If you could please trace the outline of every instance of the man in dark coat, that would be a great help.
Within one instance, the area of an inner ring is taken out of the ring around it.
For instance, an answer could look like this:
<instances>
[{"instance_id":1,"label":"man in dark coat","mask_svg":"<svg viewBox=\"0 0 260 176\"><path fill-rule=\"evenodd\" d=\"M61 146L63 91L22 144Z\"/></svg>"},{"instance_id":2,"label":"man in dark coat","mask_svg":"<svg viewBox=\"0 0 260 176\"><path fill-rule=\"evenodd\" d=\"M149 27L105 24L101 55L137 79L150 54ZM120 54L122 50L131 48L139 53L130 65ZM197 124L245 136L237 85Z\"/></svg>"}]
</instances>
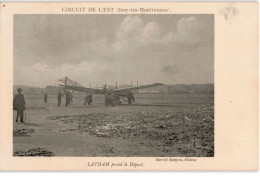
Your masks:
<instances>
[{"instance_id":1,"label":"man in dark coat","mask_svg":"<svg viewBox=\"0 0 260 176\"><path fill-rule=\"evenodd\" d=\"M111 95L111 105L114 106L117 102L117 97L115 92L114 91Z\"/></svg>"},{"instance_id":2,"label":"man in dark coat","mask_svg":"<svg viewBox=\"0 0 260 176\"><path fill-rule=\"evenodd\" d=\"M71 99L70 94L68 90L66 93L66 108L70 103L70 97Z\"/></svg>"},{"instance_id":3,"label":"man in dark coat","mask_svg":"<svg viewBox=\"0 0 260 176\"><path fill-rule=\"evenodd\" d=\"M103 88L103 94L106 95L107 91L106 84L105 85Z\"/></svg>"},{"instance_id":4,"label":"man in dark coat","mask_svg":"<svg viewBox=\"0 0 260 176\"><path fill-rule=\"evenodd\" d=\"M110 101L110 95L109 97L108 93L106 93L104 99L105 97L105 106L108 106Z\"/></svg>"},{"instance_id":5,"label":"man in dark coat","mask_svg":"<svg viewBox=\"0 0 260 176\"><path fill-rule=\"evenodd\" d=\"M69 92L69 106L73 101L73 97L72 92Z\"/></svg>"},{"instance_id":6,"label":"man in dark coat","mask_svg":"<svg viewBox=\"0 0 260 176\"><path fill-rule=\"evenodd\" d=\"M84 105L88 104L89 105L93 102L92 99L92 94L87 94L85 98Z\"/></svg>"},{"instance_id":7,"label":"man in dark coat","mask_svg":"<svg viewBox=\"0 0 260 176\"><path fill-rule=\"evenodd\" d=\"M136 103L135 102L135 99L133 94L130 90L127 96L128 102L131 106L132 102Z\"/></svg>"},{"instance_id":8,"label":"man in dark coat","mask_svg":"<svg viewBox=\"0 0 260 176\"><path fill-rule=\"evenodd\" d=\"M17 89L18 93L19 94L15 95L13 102L13 109L17 111L17 115L16 122L18 122L18 118L20 117L20 122L24 123L22 122L24 122L23 119L23 111L25 110L26 104L24 97L23 93L22 95L22 90L23 89L19 88Z\"/></svg>"},{"instance_id":9,"label":"man in dark coat","mask_svg":"<svg viewBox=\"0 0 260 176\"><path fill-rule=\"evenodd\" d=\"M89 97L89 104L88 102L89 106L92 102L93 104L92 94L90 92Z\"/></svg>"},{"instance_id":10,"label":"man in dark coat","mask_svg":"<svg viewBox=\"0 0 260 176\"><path fill-rule=\"evenodd\" d=\"M62 95L60 91L57 98L58 100L58 107L60 107Z\"/></svg>"},{"instance_id":11,"label":"man in dark coat","mask_svg":"<svg viewBox=\"0 0 260 176\"><path fill-rule=\"evenodd\" d=\"M47 102L48 95L46 91L44 94L44 103L48 103Z\"/></svg>"}]
</instances>

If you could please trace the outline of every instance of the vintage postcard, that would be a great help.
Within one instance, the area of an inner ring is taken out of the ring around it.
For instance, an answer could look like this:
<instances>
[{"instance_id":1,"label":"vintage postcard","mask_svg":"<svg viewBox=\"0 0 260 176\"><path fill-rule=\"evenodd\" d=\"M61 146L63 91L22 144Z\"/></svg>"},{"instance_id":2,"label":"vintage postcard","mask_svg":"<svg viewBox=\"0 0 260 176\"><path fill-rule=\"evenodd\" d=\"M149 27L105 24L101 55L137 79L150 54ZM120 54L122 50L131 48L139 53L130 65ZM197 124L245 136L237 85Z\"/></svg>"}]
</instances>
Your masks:
<instances>
[{"instance_id":1,"label":"vintage postcard","mask_svg":"<svg viewBox=\"0 0 260 176\"><path fill-rule=\"evenodd\" d=\"M0 138L0 170L175 170L258 170L259 161L258 70L258 50L259 34L258 3L252 2L245 3L215 2L136 2L92 3L3 3L0 8L0 95L1 99Z\"/></svg>"}]
</instances>

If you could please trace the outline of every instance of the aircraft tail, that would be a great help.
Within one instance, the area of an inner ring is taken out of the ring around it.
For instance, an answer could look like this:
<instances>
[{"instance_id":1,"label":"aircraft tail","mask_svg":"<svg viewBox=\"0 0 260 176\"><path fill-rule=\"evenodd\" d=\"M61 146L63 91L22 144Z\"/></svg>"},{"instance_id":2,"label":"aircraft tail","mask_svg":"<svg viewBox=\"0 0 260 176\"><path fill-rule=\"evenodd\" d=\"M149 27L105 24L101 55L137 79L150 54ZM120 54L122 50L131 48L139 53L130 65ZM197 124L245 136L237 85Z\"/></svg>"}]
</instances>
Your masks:
<instances>
[{"instance_id":1,"label":"aircraft tail","mask_svg":"<svg viewBox=\"0 0 260 176\"><path fill-rule=\"evenodd\" d=\"M63 78L57 80L61 82L66 86L69 86L82 87L78 82L72 80L67 77L65 77Z\"/></svg>"}]
</instances>

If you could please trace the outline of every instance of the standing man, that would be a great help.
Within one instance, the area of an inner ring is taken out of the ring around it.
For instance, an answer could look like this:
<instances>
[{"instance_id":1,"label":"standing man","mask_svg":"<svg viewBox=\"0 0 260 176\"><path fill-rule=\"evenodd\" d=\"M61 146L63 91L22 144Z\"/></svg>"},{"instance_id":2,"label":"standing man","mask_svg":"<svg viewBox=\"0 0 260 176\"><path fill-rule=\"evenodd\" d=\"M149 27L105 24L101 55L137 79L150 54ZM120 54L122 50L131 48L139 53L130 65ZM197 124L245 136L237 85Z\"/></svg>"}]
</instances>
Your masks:
<instances>
[{"instance_id":1,"label":"standing man","mask_svg":"<svg viewBox=\"0 0 260 176\"><path fill-rule=\"evenodd\" d=\"M93 104L92 95L90 92L89 96L89 100L88 104L89 106L92 102Z\"/></svg>"},{"instance_id":2,"label":"standing man","mask_svg":"<svg viewBox=\"0 0 260 176\"><path fill-rule=\"evenodd\" d=\"M66 108L70 103L70 94L68 90L66 93Z\"/></svg>"},{"instance_id":3,"label":"standing man","mask_svg":"<svg viewBox=\"0 0 260 176\"><path fill-rule=\"evenodd\" d=\"M84 105L88 104L89 105L93 102L92 99L92 94L87 93L86 97L85 98Z\"/></svg>"},{"instance_id":4,"label":"standing man","mask_svg":"<svg viewBox=\"0 0 260 176\"><path fill-rule=\"evenodd\" d=\"M69 106L73 101L73 97L72 92L69 92L69 99L70 97L69 102Z\"/></svg>"},{"instance_id":5,"label":"standing man","mask_svg":"<svg viewBox=\"0 0 260 176\"><path fill-rule=\"evenodd\" d=\"M103 88L103 94L106 95L107 91L106 84L105 85Z\"/></svg>"},{"instance_id":6,"label":"standing man","mask_svg":"<svg viewBox=\"0 0 260 176\"><path fill-rule=\"evenodd\" d=\"M111 95L111 102L112 108L116 103L117 105L117 100L116 93L113 92Z\"/></svg>"},{"instance_id":7,"label":"standing man","mask_svg":"<svg viewBox=\"0 0 260 176\"><path fill-rule=\"evenodd\" d=\"M48 95L46 91L44 94L44 103L48 103L47 102Z\"/></svg>"},{"instance_id":8,"label":"standing man","mask_svg":"<svg viewBox=\"0 0 260 176\"><path fill-rule=\"evenodd\" d=\"M58 100L58 107L60 107L62 95L60 91L57 98Z\"/></svg>"},{"instance_id":9,"label":"standing man","mask_svg":"<svg viewBox=\"0 0 260 176\"><path fill-rule=\"evenodd\" d=\"M106 93L105 96L105 106L108 106L109 104L110 99L108 93Z\"/></svg>"},{"instance_id":10,"label":"standing man","mask_svg":"<svg viewBox=\"0 0 260 176\"><path fill-rule=\"evenodd\" d=\"M20 122L23 123L24 123L23 118L23 111L25 110L26 104L24 97L23 93L22 95L22 90L23 89L19 88L17 89L18 93L19 94L15 95L13 102L13 109L17 111L17 115L16 122L18 122L18 118L20 117Z\"/></svg>"},{"instance_id":11,"label":"standing man","mask_svg":"<svg viewBox=\"0 0 260 176\"><path fill-rule=\"evenodd\" d=\"M129 90L127 97L129 105L133 104L131 103L134 102L135 104L135 99L133 93L130 91Z\"/></svg>"},{"instance_id":12,"label":"standing man","mask_svg":"<svg viewBox=\"0 0 260 176\"><path fill-rule=\"evenodd\" d=\"M86 94L84 104L85 106L89 101L89 94L87 92L87 96Z\"/></svg>"}]
</instances>

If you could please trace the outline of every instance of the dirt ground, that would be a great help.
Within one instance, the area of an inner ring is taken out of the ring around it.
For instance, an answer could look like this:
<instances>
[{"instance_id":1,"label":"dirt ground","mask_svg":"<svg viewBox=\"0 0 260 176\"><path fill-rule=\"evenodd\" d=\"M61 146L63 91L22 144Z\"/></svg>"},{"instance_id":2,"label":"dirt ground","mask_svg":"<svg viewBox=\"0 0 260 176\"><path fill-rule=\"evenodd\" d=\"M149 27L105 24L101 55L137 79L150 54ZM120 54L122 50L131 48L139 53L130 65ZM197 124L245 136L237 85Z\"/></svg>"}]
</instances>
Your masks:
<instances>
[{"instance_id":1,"label":"dirt ground","mask_svg":"<svg viewBox=\"0 0 260 176\"><path fill-rule=\"evenodd\" d=\"M93 95L94 104L84 106L84 94L74 94L72 106L64 107L65 99L62 100L62 107L57 107L57 99L56 95L49 95L47 104L44 104L42 95L25 95L27 105L25 123L15 123L16 113L14 110L13 126L14 156L115 156L148 156L153 157L158 156L179 157L183 156L188 157L194 156L201 157L214 157L214 94L135 94L136 103L132 105L125 104L112 107L105 107L103 96L97 95Z\"/></svg>"}]
</instances>

